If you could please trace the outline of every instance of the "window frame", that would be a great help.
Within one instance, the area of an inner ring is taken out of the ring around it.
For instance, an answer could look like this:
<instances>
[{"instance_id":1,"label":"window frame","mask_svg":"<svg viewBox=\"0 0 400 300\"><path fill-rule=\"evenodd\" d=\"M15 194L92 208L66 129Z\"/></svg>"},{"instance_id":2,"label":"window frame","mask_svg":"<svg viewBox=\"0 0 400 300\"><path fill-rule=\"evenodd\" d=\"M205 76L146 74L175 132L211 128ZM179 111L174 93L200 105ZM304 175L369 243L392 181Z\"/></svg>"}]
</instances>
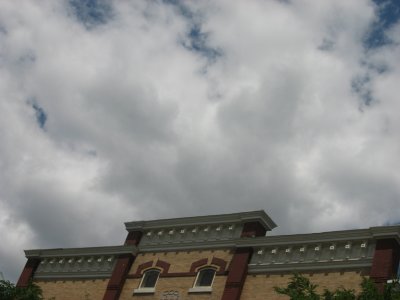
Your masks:
<instances>
[{"instance_id":1,"label":"window frame","mask_svg":"<svg viewBox=\"0 0 400 300\"><path fill-rule=\"evenodd\" d=\"M145 270L142 275L138 288L134 289L133 293L136 294L140 294L155 293L155 289L161 273L161 270L156 268L151 268L146 270ZM154 272L155 270L158 274L158 275L155 281L154 286L150 287L144 287L143 285L145 281L146 275L147 277L150 272Z\"/></svg>"},{"instance_id":2,"label":"window frame","mask_svg":"<svg viewBox=\"0 0 400 300\"><path fill-rule=\"evenodd\" d=\"M194 283L192 288L189 289L189 293L197 293L212 292L212 287L214 283L217 271L217 270L215 267L211 266L205 266L198 270L197 273ZM202 272L206 271L207 270L211 270L214 272L213 277L211 281L210 285L204 286L199 285L200 275L201 277Z\"/></svg>"}]
</instances>

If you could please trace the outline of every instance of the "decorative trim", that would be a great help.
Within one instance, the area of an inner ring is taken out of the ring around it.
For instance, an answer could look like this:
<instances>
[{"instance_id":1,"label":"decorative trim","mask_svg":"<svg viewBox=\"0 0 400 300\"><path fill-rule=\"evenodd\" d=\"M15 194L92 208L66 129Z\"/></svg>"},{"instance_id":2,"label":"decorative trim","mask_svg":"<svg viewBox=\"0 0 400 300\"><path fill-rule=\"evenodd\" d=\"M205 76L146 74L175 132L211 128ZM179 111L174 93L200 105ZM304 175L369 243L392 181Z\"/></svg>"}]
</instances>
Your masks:
<instances>
[{"instance_id":1,"label":"decorative trim","mask_svg":"<svg viewBox=\"0 0 400 300\"><path fill-rule=\"evenodd\" d=\"M171 265L167 262L160 260L157 261L155 266L161 268L162 270L161 274L159 275L163 274L167 274L169 270L170 266Z\"/></svg>"},{"instance_id":2,"label":"decorative trim","mask_svg":"<svg viewBox=\"0 0 400 300\"><path fill-rule=\"evenodd\" d=\"M334 241L322 243L310 243L273 245L262 247L258 247L254 249L254 253L249 266L255 266L262 269L282 269L295 267L304 268L322 268L319 266L343 266L351 268L353 264L360 265L371 264L376 242L372 240L367 241L365 240L349 240L336 242Z\"/></svg>"},{"instance_id":3,"label":"decorative trim","mask_svg":"<svg viewBox=\"0 0 400 300\"><path fill-rule=\"evenodd\" d=\"M167 262L161 260L157 260L156 264L154 266L154 262L153 260L142 263L138 266L136 272L133 274L128 275L128 278L141 278L144 273L147 269L153 268L157 268L160 269L160 276L168 274L169 268L170 268L170 264Z\"/></svg>"},{"instance_id":4,"label":"decorative trim","mask_svg":"<svg viewBox=\"0 0 400 300\"><path fill-rule=\"evenodd\" d=\"M328 261L324 262L302 263L279 264L261 265L249 264L248 269L248 273L250 274L267 273L289 271L304 271L323 270L354 269L359 269L370 268L372 264L372 259L364 259L366 260L354 261Z\"/></svg>"},{"instance_id":5,"label":"decorative trim","mask_svg":"<svg viewBox=\"0 0 400 300\"><path fill-rule=\"evenodd\" d=\"M138 251L137 247L133 245L122 245L120 246L110 246L96 247L74 248L66 248L48 249L26 250L24 251L27 258L40 258L63 257L88 256L114 255L127 254L131 254L135 255Z\"/></svg>"},{"instance_id":6,"label":"decorative trim","mask_svg":"<svg viewBox=\"0 0 400 300\"><path fill-rule=\"evenodd\" d=\"M239 240L238 238L234 238L229 240L211 241L203 242L205 241L193 241L185 243L184 242L180 243L173 244L153 245L141 245L139 250L141 253L154 252L177 251L193 250L202 249L216 249L214 248L223 249L227 249L234 248Z\"/></svg>"},{"instance_id":7,"label":"decorative trim","mask_svg":"<svg viewBox=\"0 0 400 300\"><path fill-rule=\"evenodd\" d=\"M219 267L219 270L216 272L224 272L226 269L227 263L228 262L224 260L216 257L213 257L211 263L211 265L214 265Z\"/></svg>"},{"instance_id":8,"label":"decorative trim","mask_svg":"<svg viewBox=\"0 0 400 300\"><path fill-rule=\"evenodd\" d=\"M170 227L195 226L199 226L215 224L238 223L242 223L254 221L258 221L264 226L266 230L271 230L277 226L267 214L262 210L254 211L238 213L228 214L201 216L167 219L156 220L146 221L142 221L126 222L125 224L127 231L135 231L133 230L142 231L152 229L156 229Z\"/></svg>"},{"instance_id":9,"label":"decorative trim","mask_svg":"<svg viewBox=\"0 0 400 300\"><path fill-rule=\"evenodd\" d=\"M143 263L138 266L137 269L136 273L135 274L136 276L141 277L146 269L148 269L152 267L153 265L153 261L149 261L144 263Z\"/></svg>"},{"instance_id":10,"label":"decorative trim","mask_svg":"<svg viewBox=\"0 0 400 300\"><path fill-rule=\"evenodd\" d=\"M143 274L146 269L157 267L163 270L159 276L163 278L180 277L193 277L197 275L199 269L207 266L211 267L216 266L217 268L216 272L216 276L225 276L229 273L226 271L227 261L216 257L211 258L211 266L208 262L208 258L203 258L196 261L191 264L189 272L176 272L170 273L169 271L170 263L160 260L158 260L154 267L154 261L150 261L140 264L137 268L136 272L127 276L127 278L134 279L142 278Z\"/></svg>"},{"instance_id":11,"label":"decorative trim","mask_svg":"<svg viewBox=\"0 0 400 300\"><path fill-rule=\"evenodd\" d=\"M109 272L100 272L96 273L86 272L77 272L65 274L61 273L50 273L52 272L45 273L35 274L34 278L37 279L97 279L110 278L110 277L112 273L111 271Z\"/></svg>"},{"instance_id":12,"label":"decorative trim","mask_svg":"<svg viewBox=\"0 0 400 300\"><path fill-rule=\"evenodd\" d=\"M287 244L296 245L294 244L313 243L321 243L338 241L361 240L382 239L390 237L395 238L400 245L400 225L396 226L389 226L373 227L366 229L347 230L339 231L326 232L303 234L284 235L276 236L270 236L254 238L245 238L234 240L237 246L249 247L262 246L269 246Z\"/></svg>"},{"instance_id":13,"label":"decorative trim","mask_svg":"<svg viewBox=\"0 0 400 300\"><path fill-rule=\"evenodd\" d=\"M400 226L389 226L373 227L366 229L347 230L339 231L304 234L285 235L277 236L270 236L250 238L234 238L227 240L211 240L206 243L202 240L177 243L173 243L160 245L140 245L140 252L176 251L187 250L224 248L247 247L263 247L285 245L298 245L314 243L325 243L349 241L367 241L373 239L383 239L389 237L393 237L400 245Z\"/></svg>"},{"instance_id":14,"label":"decorative trim","mask_svg":"<svg viewBox=\"0 0 400 300\"><path fill-rule=\"evenodd\" d=\"M208 258L203 258L201 259L200 259L192 263L190 269L189 273L195 274L198 270L201 267L207 265L208 262Z\"/></svg>"}]
</instances>

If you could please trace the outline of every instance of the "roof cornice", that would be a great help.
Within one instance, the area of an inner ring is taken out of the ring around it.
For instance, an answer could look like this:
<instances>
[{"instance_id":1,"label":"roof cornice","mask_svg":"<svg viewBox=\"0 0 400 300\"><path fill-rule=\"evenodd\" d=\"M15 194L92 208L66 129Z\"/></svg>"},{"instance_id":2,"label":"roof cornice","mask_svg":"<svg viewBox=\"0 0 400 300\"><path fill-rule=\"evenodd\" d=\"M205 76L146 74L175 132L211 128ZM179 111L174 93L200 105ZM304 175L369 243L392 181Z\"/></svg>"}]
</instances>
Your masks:
<instances>
[{"instance_id":1,"label":"roof cornice","mask_svg":"<svg viewBox=\"0 0 400 300\"><path fill-rule=\"evenodd\" d=\"M238 246L262 246L269 245L292 244L317 243L332 242L337 241L360 240L395 238L400 245L400 224L395 226L385 226L373 227L365 229L360 229L326 232L303 234L284 235L274 236L269 236L254 238L244 238L237 240Z\"/></svg>"},{"instance_id":2,"label":"roof cornice","mask_svg":"<svg viewBox=\"0 0 400 300\"><path fill-rule=\"evenodd\" d=\"M39 258L62 257L87 256L109 255L130 254L136 254L138 250L136 246L132 245L123 245L119 246L110 246L96 247L74 248L66 248L46 249L24 250L26 258Z\"/></svg>"},{"instance_id":3,"label":"roof cornice","mask_svg":"<svg viewBox=\"0 0 400 300\"><path fill-rule=\"evenodd\" d=\"M175 243L156 245L158 244L139 246L141 252L175 251L184 250L206 249L219 248L244 247L266 247L292 245L319 244L337 242L362 241L362 242L380 239L393 238L400 242L400 226L381 226L379 227L373 227L365 229L346 230L329 232L325 232L305 234L299 234L274 236L239 238L234 238L226 240L205 241L195 241Z\"/></svg>"},{"instance_id":4,"label":"roof cornice","mask_svg":"<svg viewBox=\"0 0 400 300\"><path fill-rule=\"evenodd\" d=\"M278 264L270 265L249 265L249 274L266 273L288 271L292 272L297 271L314 271L332 269L347 269L366 268L370 268L372 264L372 259L368 258L366 259L354 260L336 261L314 262L309 262L301 263L303 262L293 263Z\"/></svg>"},{"instance_id":5,"label":"roof cornice","mask_svg":"<svg viewBox=\"0 0 400 300\"><path fill-rule=\"evenodd\" d=\"M369 230L370 231L372 236L376 239L393 238L400 244L400 225L394 225L390 226L386 226L370 227Z\"/></svg>"},{"instance_id":6,"label":"roof cornice","mask_svg":"<svg viewBox=\"0 0 400 300\"><path fill-rule=\"evenodd\" d=\"M136 230L141 231L152 229L158 229L170 227L193 226L199 226L215 224L241 223L258 221L263 225L266 230L271 230L277 226L273 220L266 214L264 210L257 211L253 211L237 213L227 214L200 216L177 218L155 220L145 221L140 221L126 222L125 224L127 231L132 231Z\"/></svg>"}]
</instances>

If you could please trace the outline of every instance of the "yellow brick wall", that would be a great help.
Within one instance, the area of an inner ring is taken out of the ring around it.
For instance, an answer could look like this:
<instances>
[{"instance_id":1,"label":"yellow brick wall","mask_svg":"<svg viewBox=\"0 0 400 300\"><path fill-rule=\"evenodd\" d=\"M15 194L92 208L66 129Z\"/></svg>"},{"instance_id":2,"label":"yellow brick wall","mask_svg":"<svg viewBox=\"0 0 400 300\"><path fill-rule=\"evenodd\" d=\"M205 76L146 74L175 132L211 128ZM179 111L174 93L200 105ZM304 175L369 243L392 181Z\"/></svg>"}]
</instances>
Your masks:
<instances>
[{"instance_id":1,"label":"yellow brick wall","mask_svg":"<svg viewBox=\"0 0 400 300\"><path fill-rule=\"evenodd\" d=\"M190 300L199 299L197 300L208 299L217 300L221 299L227 277L222 275L217 275L214 280L212 288L212 293L205 293L201 294L195 293L188 293L188 291L193 285L195 280L195 276L183 277L160 277L157 282L154 294L146 295L133 294L133 290L139 287L140 279L127 279L123 288L120 299L123 300L132 299L139 300L143 299L150 300L156 299L159 300L163 292L173 290L179 292L180 299ZM169 273L185 273L189 272L192 263L203 258L208 258L208 262L210 263L212 258L215 257L223 259L229 263L232 257L232 252L229 250L212 250L208 251L187 251L173 252L151 253L145 253L139 254L131 268L129 274L135 274L138 267L140 264L153 260L155 265L157 259L170 263Z\"/></svg>"},{"instance_id":2,"label":"yellow brick wall","mask_svg":"<svg viewBox=\"0 0 400 300\"><path fill-rule=\"evenodd\" d=\"M156 292L153 294L142 295L138 294L133 294L133 290L138 287L141 279L128 279L125 283L123 291L120 297L120 300L126 300L130 299L135 300L159 300L164 292L172 290L174 291L178 291L179 295L179 299L192 300L198 299L200 300L204 299L220 300L224 289L226 280L226 276L216 276L214 280L211 293L188 293L188 291L193 285L195 277L181 277L159 278L155 288Z\"/></svg>"},{"instance_id":3,"label":"yellow brick wall","mask_svg":"<svg viewBox=\"0 0 400 300\"><path fill-rule=\"evenodd\" d=\"M93 280L55 280L47 281L35 280L35 283L39 285L42 288L44 299L49 300L49 299L62 300L94 300L103 299L104 294L108 283L108 279L97 279Z\"/></svg>"},{"instance_id":4,"label":"yellow brick wall","mask_svg":"<svg viewBox=\"0 0 400 300\"><path fill-rule=\"evenodd\" d=\"M158 259L167 262L171 264L169 271L169 273L184 272L189 272L192 263L200 259L204 258L208 258L210 262L213 257L216 257L225 260L229 263L232 257L232 253L231 250L201 250L197 251L187 251L171 252L149 253L142 253L137 256L134 263L131 268L129 274L135 274L138 266L143 263L150 261L154 261L154 264Z\"/></svg>"},{"instance_id":5,"label":"yellow brick wall","mask_svg":"<svg viewBox=\"0 0 400 300\"><path fill-rule=\"evenodd\" d=\"M283 274L275 274L265 275L267 274L253 275L249 274L246 279L241 296L241 300L263 300L267 299L272 300L287 300L289 297L278 295L274 290L274 286L282 287L286 287L292 276L291 272ZM354 289L357 293L360 289L360 285L364 273L359 270L355 271L338 272L334 271L326 272L315 272L302 274L309 278L312 283L318 285L317 292L322 293L325 288L332 291L340 287L343 287L347 289Z\"/></svg>"}]
</instances>

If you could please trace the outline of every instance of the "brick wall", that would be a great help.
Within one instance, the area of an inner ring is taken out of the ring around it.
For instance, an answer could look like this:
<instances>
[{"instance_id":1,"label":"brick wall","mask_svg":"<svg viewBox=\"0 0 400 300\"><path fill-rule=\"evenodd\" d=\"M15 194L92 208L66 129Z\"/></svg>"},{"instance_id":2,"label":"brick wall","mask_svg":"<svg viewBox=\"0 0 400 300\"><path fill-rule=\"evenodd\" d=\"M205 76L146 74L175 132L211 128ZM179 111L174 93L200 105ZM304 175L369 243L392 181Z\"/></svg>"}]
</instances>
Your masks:
<instances>
[{"instance_id":1,"label":"brick wall","mask_svg":"<svg viewBox=\"0 0 400 300\"><path fill-rule=\"evenodd\" d=\"M228 262L229 263L232 257L232 252L229 250L208 250L206 251L187 251L173 252L151 253L143 253L138 255L132 266L122 291L120 298L121 300L130 299L144 299L151 300L155 299L159 300L164 292L172 290L176 291L180 294L180 299L192 300L197 299L216 299L220 300L225 286L227 276L224 274L216 275L212 288L212 293L206 293L202 294L194 293L188 293L188 289L192 288L196 277L196 273L191 273L190 271L194 263L202 259L210 265L214 257ZM147 264L147 268L156 265L157 261L170 264L167 273L161 275L157 282L154 294L144 295L133 294L133 290L139 287L141 278L137 276L137 272L145 263L154 262L151 264Z\"/></svg>"},{"instance_id":2,"label":"brick wall","mask_svg":"<svg viewBox=\"0 0 400 300\"><path fill-rule=\"evenodd\" d=\"M274 290L274 286L282 287L286 287L292 276L292 273L284 273L280 274L272 274L268 275L266 274L248 275L242 291L241 300L287 300L287 296L278 295ZM342 287L359 291L362 278L366 273L360 270L355 271L337 272L338 271L306 273L304 275L310 279L312 283L318 285L317 291L322 293L325 288L331 290Z\"/></svg>"},{"instance_id":3,"label":"brick wall","mask_svg":"<svg viewBox=\"0 0 400 300\"><path fill-rule=\"evenodd\" d=\"M190 270L192 263L200 259L205 258L210 260L214 257L216 257L224 260L230 262L232 255L231 250L204 250L202 251L187 251L171 252L149 253L140 253L137 257L130 270L129 275L135 274L138 266L149 261L154 261L161 260L167 262L171 264L169 270L170 273L187 272Z\"/></svg>"},{"instance_id":4,"label":"brick wall","mask_svg":"<svg viewBox=\"0 0 400 300\"><path fill-rule=\"evenodd\" d=\"M379 240L377 242L371 269L370 276L373 279L380 290L383 291L384 285L388 279L391 279L397 276L396 275L398 270L400 254L400 248L396 240L392 239L385 239Z\"/></svg>"},{"instance_id":5,"label":"brick wall","mask_svg":"<svg viewBox=\"0 0 400 300\"><path fill-rule=\"evenodd\" d=\"M221 299L226 280L226 276L216 276L212 288L212 293L205 293L201 294L195 293L188 293L188 291L193 285L195 277L177 277L159 278L156 287L156 291L154 294L146 295L139 295L137 294L133 295L133 290L138 287L141 279L127 279L120 297L121 300L126 300L130 299L135 300L159 300L164 292L171 291L171 290L179 292L179 299L191 300L200 299L198 300L206 299L219 300Z\"/></svg>"},{"instance_id":6,"label":"brick wall","mask_svg":"<svg viewBox=\"0 0 400 300\"><path fill-rule=\"evenodd\" d=\"M35 283L42 287L44 299L50 299L54 297L54 300L95 300L102 299L108 283L108 279L96 279L94 280L53 280L49 281L39 280L35 280Z\"/></svg>"}]
</instances>

